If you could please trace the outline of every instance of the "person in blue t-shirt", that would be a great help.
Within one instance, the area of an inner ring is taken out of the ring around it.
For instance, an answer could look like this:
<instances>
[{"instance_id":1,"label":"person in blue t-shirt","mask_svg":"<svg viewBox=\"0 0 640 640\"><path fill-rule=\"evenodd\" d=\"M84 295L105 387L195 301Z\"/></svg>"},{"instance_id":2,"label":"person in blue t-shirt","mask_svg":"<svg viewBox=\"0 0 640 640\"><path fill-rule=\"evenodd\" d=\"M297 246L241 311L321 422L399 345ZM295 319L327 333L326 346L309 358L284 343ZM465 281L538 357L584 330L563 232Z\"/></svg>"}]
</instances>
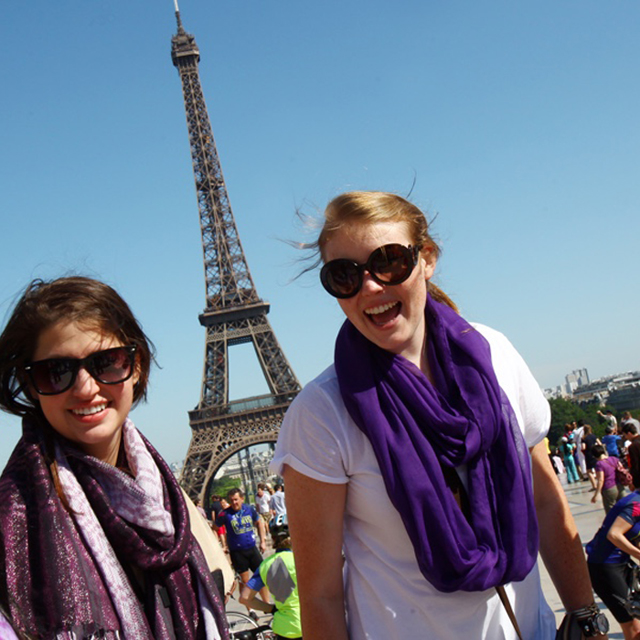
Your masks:
<instances>
[{"instance_id":1,"label":"person in blue t-shirt","mask_svg":"<svg viewBox=\"0 0 640 640\"><path fill-rule=\"evenodd\" d=\"M602 437L602 442L606 449L607 455L612 456L619 457L620 455L619 446L622 439L620 435L617 435L614 431L613 427L607 426L605 429L605 433L606 435Z\"/></svg>"},{"instance_id":2,"label":"person in blue t-shirt","mask_svg":"<svg viewBox=\"0 0 640 640\"><path fill-rule=\"evenodd\" d=\"M245 585L254 571L259 567L263 559L261 554L266 551L265 523L253 507L244 504L244 493L237 487L229 491L227 497L229 507L219 513L215 520L216 528L225 525L227 544L232 565ZM253 525L257 525L260 541L260 551L256 546L256 537ZM264 600L268 602L268 589L261 593Z\"/></svg>"},{"instance_id":3,"label":"person in blue t-shirt","mask_svg":"<svg viewBox=\"0 0 640 640\"><path fill-rule=\"evenodd\" d=\"M597 534L586 546L588 566L593 588L621 626L625 640L634 640L640 637L640 620L633 618L626 610L621 602L627 598L633 570L633 562L630 558L640 559L640 491L634 491L617 502L610 510Z\"/></svg>"}]
</instances>

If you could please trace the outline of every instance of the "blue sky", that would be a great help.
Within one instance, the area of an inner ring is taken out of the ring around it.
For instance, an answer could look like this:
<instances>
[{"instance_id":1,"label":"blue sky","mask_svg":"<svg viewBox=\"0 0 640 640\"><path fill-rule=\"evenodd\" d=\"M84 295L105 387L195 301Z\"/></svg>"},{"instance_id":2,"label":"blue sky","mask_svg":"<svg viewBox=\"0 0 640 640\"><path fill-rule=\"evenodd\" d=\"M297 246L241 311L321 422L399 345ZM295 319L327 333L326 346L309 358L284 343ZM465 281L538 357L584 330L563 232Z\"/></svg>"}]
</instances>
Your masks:
<instances>
[{"instance_id":1,"label":"blue sky","mask_svg":"<svg viewBox=\"0 0 640 640\"><path fill-rule=\"evenodd\" d=\"M323 293L315 273L291 282L300 269L298 253L281 240L311 238L296 221L295 210L317 215L332 196L350 189L381 189L406 194L415 182L411 198L435 220L432 229L444 248L436 280L460 305L466 317L502 330L522 353L542 386L555 386L573 369L587 367L592 378L638 368L638 267L640 172L640 4L629 0L515 2L335 0L313 3L272 0L181 0L184 28L195 35L201 52L201 80L241 240L259 294L273 306L269 318L298 377L305 384L331 362L334 338L342 319L338 304ZM149 403L135 410L133 419L170 462L184 458L190 437L187 412L198 403L204 356L204 332L196 320L204 305L204 284L199 225L179 77L170 60L170 39L176 31L172 0L32 2L6 4L0 31L2 101L0 105L0 317L5 317L19 292L31 278L80 273L102 278L120 290L157 346L160 368L153 372ZM231 351L232 395L243 398L265 390L249 347ZM1 414L0 463L7 458L20 433L17 420Z\"/></svg>"}]
</instances>

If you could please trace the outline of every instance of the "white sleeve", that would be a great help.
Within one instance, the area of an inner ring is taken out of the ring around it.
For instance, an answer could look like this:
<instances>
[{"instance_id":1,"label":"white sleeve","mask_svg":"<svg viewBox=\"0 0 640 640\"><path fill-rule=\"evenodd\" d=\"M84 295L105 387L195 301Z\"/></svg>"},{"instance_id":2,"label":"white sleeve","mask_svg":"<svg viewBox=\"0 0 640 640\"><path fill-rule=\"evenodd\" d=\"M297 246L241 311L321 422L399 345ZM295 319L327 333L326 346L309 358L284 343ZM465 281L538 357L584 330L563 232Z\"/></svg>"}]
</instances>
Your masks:
<instances>
[{"instance_id":1,"label":"white sleeve","mask_svg":"<svg viewBox=\"0 0 640 640\"><path fill-rule=\"evenodd\" d=\"M515 413L527 445L530 449L543 440L549 429L551 416L549 403L545 398L540 387L523 359L507 338L502 333L481 325L474 325L490 343L492 361L499 384L506 394Z\"/></svg>"},{"instance_id":2,"label":"white sleeve","mask_svg":"<svg viewBox=\"0 0 640 640\"><path fill-rule=\"evenodd\" d=\"M300 473L319 481L334 484L346 483L349 479L345 469L345 451L346 445L343 431L347 412L339 395L335 378L327 377L326 372L303 389L287 411L281 427L271 469L281 476L284 465L288 465Z\"/></svg>"}]
</instances>

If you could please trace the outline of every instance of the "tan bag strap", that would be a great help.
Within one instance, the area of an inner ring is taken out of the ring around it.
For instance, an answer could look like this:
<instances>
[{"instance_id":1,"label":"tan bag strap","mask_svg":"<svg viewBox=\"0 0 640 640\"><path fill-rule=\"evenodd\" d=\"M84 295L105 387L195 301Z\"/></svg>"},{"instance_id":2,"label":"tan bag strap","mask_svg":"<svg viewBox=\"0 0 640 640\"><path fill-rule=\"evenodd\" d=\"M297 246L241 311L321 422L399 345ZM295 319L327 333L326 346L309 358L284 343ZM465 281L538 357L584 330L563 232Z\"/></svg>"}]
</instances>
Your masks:
<instances>
[{"instance_id":1,"label":"tan bag strap","mask_svg":"<svg viewBox=\"0 0 640 640\"><path fill-rule=\"evenodd\" d=\"M512 608L504 587L505 586L500 585L495 587L498 594L512 623L514 627L519 640L523 640L515 614Z\"/></svg>"},{"instance_id":2,"label":"tan bag strap","mask_svg":"<svg viewBox=\"0 0 640 640\"><path fill-rule=\"evenodd\" d=\"M469 505L467 493L455 469L441 465L445 480L447 485L451 491L455 500L464 515L468 520L469 514ZM523 640L516 617L503 585L495 587L497 592L510 620L514 627L519 640Z\"/></svg>"}]
</instances>

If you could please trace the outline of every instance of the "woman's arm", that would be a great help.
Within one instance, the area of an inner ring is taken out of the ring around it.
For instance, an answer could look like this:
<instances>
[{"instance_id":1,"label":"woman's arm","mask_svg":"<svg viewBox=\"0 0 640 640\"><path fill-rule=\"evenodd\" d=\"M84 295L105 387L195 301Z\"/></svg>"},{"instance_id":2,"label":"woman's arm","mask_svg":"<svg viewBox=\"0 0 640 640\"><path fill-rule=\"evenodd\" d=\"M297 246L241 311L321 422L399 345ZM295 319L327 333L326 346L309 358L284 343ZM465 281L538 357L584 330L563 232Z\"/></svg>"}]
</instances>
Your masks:
<instances>
[{"instance_id":1,"label":"woman's arm","mask_svg":"<svg viewBox=\"0 0 640 640\"><path fill-rule=\"evenodd\" d=\"M283 471L286 488L287 502L287 513L295 560L299 595L300 599L303 636L305 640L348 640L345 615L342 567L343 522L347 489L347 485L320 482L298 472L286 464Z\"/></svg>"},{"instance_id":2,"label":"woman's arm","mask_svg":"<svg viewBox=\"0 0 640 640\"><path fill-rule=\"evenodd\" d=\"M617 517L611 526L607 535L607 539L624 552L635 558L640 560L640 549L628 540L624 534L631 529L632 525L621 517Z\"/></svg>"},{"instance_id":3,"label":"woman's arm","mask_svg":"<svg viewBox=\"0 0 640 640\"><path fill-rule=\"evenodd\" d=\"M604 473L600 468L596 472L597 483L594 494L591 499L591 503L595 503L602 490L604 482Z\"/></svg>"},{"instance_id":4,"label":"woman's arm","mask_svg":"<svg viewBox=\"0 0 640 640\"><path fill-rule=\"evenodd\" d=\"M540 528L540 552L553 582L566 610L570 612L592 604L594 599L582 545L564 493L550 464L543 441L531 450L534 488L534 499Z\"/></svg>"}]
</instances>

